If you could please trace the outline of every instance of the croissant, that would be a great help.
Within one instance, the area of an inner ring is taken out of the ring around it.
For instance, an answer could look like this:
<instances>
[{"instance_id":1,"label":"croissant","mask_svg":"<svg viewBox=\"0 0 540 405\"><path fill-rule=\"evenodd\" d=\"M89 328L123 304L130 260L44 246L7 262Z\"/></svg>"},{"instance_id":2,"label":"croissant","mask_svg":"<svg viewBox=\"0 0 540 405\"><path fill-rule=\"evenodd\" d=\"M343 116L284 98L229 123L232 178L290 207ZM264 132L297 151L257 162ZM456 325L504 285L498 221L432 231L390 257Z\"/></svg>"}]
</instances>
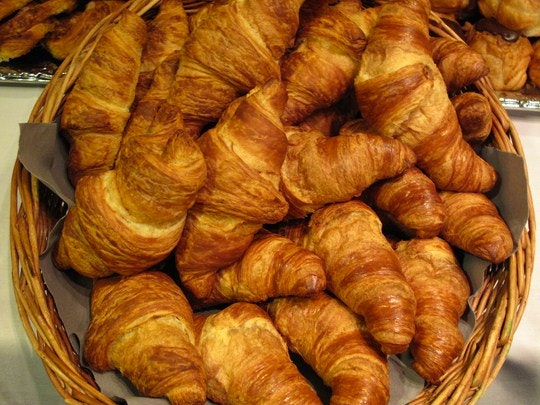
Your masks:
<instances>
[{"instance_id":1,"label":"croissant","mask_svg":"<svg viewBox=\"0 0 540 405\"><path fill-rule=\"evenodd\" d=\"M72 90L66 95L64 107L61 116L61 127L65 132L70 143L68 163L68 175L75 185L81 177L91 173L98 173L111 169L114 165L121 141L122 133L130 116L130 109L134 99L136 85L140 67L140 61L143 45L146 39L146 29L145 22L133 12L127 11L120 16L117 23L108 28L97 42L94 50L82 68Z\"/></svg>"},{"instance_id":2,"label":"croissant","mask_svg":"<svg viewBox=\"0 0 540 405\"><path fill-rule=\"evenodd\" d=\"M75 49L95 25L112 12L118 9L125 2L114 0L101 0L97 1L93 0L88 2L83 10L79 12L73 12L58 18L51 33L50 32L42 43L45 48L52 56L58 60L63 60Z\"/></svg>"},{"instance_id":3,"label":"croissant","mask_svg":"<svg viewBox=\"0 0 540 405\"><path fill-rule=\"evenodd\" d=\"M301 223L293 223L290 230L286 228L279 231L292 240L319 255L325 263L327 282L327 290L344 302L353 312L363 317L368 331L380 345L384 353L391 354L405 352L414 334L414 319L416 304L413 292L402 273L398 259L392 247L383 234L381 221L369 206L357 199L348 202L331 204L316 211L311 217L307 227Z\"/></svg>"},{"instance_id":4,"label":"croissant","mask_svg":"<svg viewBox=\"0 0 540 405\"><path fill-rule=\"evenodd\" d=\"M77 5L76 0L45 0L47 1L29 4L19 9L16 14L0 25L0 43L11 37L14 37L22 34L30 29L35 25L45 23L50 18L59 14L72 11Z\"/></svg>"},{"instance_id":5,"label":"croissant","mask_svg":"<svg viewBox=\"0 0 540 405\"><path fill-rule=\"evenodd\" d=\"M318 15L301 24L296 39L296 47L284 59L281 70L282 80L286 83L288 98L282 118L284 125L296 125L316 110L329 107L338 101L352 85L359 67L361 53L366 43L364 33L354 21L352 15L363 12L360 1L340 1L334 5L324 5Z\"/></svg>"},{"instance_id":6,"label":"croissant","mask_svg":"<svg viewBox=\"0 0 540 405\"><path fill-rule=\"evenodd\" d=\"M262 85L269 80L281 78L280 63L285 50L292 46L299 23L299 9L304 0L289 0L277 2L270 0L249 1L230 0L210 3L198 11L191 19L191 32L184 45L173 92L174 96L174 103L182 107L188 132L197 138L205 126L218 120L221 114L233 100L245 94L258 85Z\"/></svg>"},{"instance_id":7,"label":"croissant","mask_svg":"<svg viewBox=\"0 0 540 405\"><path fill-rule=\"evenodd\" d=\"M198 194L196 204L190 209L183 234L175 254L178 271L185 288L195 295L206 296L209 287L206 282L211 278L203 277L239 260L257 232L266 224L276 223L284 218L289 207L279 190L280 169L286 153L287 141L280 119L286 99L285 88L281 82L272 80L263 86L258 86L245 96L234 101L224 113L216 126L203 134L197 141L208 165L208 180Z\"/></svg>"},{"instance_id":8,"label":"croissant","mask_svg":"<svg viewBox=\"0 0 540 405\"><path fill-rule=\"evenodd\" d=\"M453 246L492 263L501 263L510 256L513 250L513 239L510 231L505 221L500 215L496 206L486 195L477 193L439 192L445 205L447 213L447 220L441 232L441 236Z\"/></svg>"},{"instance_id":9,"label":"croissant","mask_svg":"<svg viewBox=\"0 0 540 405\"><path fill-rule=\"evenodd\" d=\"M157 15L147 23L148 27L148 38L142 53L141 62L141 67L136 92L136 100L140 99L148 89L151 84L155 70L170 54L180 52L189 33L189 25L188 18L182 0L162 0ZM175 80L172 78L171 83Z\"/></svg>"},{"instance_id":10,"label":"croissant","mask_svg":"<svg viewBox=\"0 0 540 405\"><path fill-rule=\"evenodd\" d=\"M194 204L197 193L206 179L206 167L203 155L192 138L184 134L180 109L165 102L160 108L150 128L145 135L134 136L122 148L115 169L81 178L75 190L75 204L68 212L57 247L53 256L56 266L61 269L71 268L88 277L103 277L116 273L123 275L135 274L159 263L173 251L180 239L188 209Z\"/></svg>"},{"instance_id":11,"label":"croissant","mask_svg":"<svg viewBox=\"0 0 540 405\"><path fill-rule=\"evenodd\" d=\"M25 55L33 49L51 30L54 25L48 21L47 22L36 24L26 31L20 34L10 37L3 41L0 41L0 62L6 62Z\"/></svg>"},{"instance_id":12,"label":"croissant","mask_svg":"<svg viewBox=\"0 0 540 405\"><path fill-rule=\"evenodd\" d=\"M262 404L322 404L312 387L290 359L286 343L273 324L268 314L256 304L237 302L214 314L195 314L195 325L197 336L197 346L202 356L207 377L207 394L210 400L216 403L228 405L253 403Z\"/></svg>"},{"instance_id":13,"label":"croissant","mask_svg":"<svg viewBox=\"0 0 540 405\"><path fill-rule=\"evenodd\" d=\"M491 31L482 27L485 20L481 20L468 33L468 43L470 47L483 56L489 68L489 72L488 77L494 90L501 91L521 91L527 82L527 70L533 54L534 50L528 37L523 36L518 32L511 32L512 41L506 39L506 27L501 27L502 33L497 30Z\"/></svg>"},{"instance_id":14,"label":"croissant","mask_svg":"<svg viewBox=\"0 0 540 405\"><path fill-rule=\"evenodd\" d=\"M207 306L238 301L251 302L262 302L267 300L271 297L290 296L310 296L323 290L326 285L326 276L321 258L309 251L297 245L289 239L273 233L265 232L257 236L238 261L221 269L215 273L209 273L208 277L211 277L212 290L207 297L198 297L191 301L192 305Z\"/></svg>"},{"instance_id":15,"label":"croissant","mask_svg":"<svg viewBox=\"0 0 540 405\"><path fill-rule=\"evenodd\" d=\"M360 194L369 186L378 180L395 176L415 164L416 158L413 152L401 142L390 138L375 135L365 132L357 132L353 134L328 137L317 131L304 131L294 127L288 127L287 134L289 145L285 159L281 169L281 188L290 205L289 217L303 217L328 203L347 201Z\"/></svg>"},{"instance_id":16,"label":"croissant","mask_svg":"<svg viewBox=\"0 0 540 405\"><path fill-rule=\"evenodd\" d=\"M267 307L277 329L284 337L292 351L298 353L315 371L332 390L330 401L331 405L374 404L385 404L389 402L389 370L386 357L377 347L371 336L365 330L365 326L357 315L338 300L323 292L313 297L303 298L299 297L277 298L272 300Z\"/></svg>"},{"instance_id":17,"label":"croissant","mask_svg":"<svg viewBox=\"0 0 540 405\"><path fill-rule=\"evenodd\" d=\"M474 146L482 145L489 136L491 132L493 124L492 112L489 100L483 94L470 91L456 95L450 99L456 111L464 139L470 144Z\"/></svg>"},{"instance_id":18,"label":"croissant","mask_svg":"<svg viewBox=\"0 0 540 405\"><path fill-rule=\"evenodd\" d=\"M499 0L478 0L478 4L479 10L483 16L495 19L509 29L516 31L520 31L525 35L529 37L536 37L540 36L540 8L537 0L507 0L503 1Z\"/></svg>"},{"instance_id":19,"label":"croissant","mask_svg":"<svg viewBox=\"0 0 540 405\"><path fill-rule=\"evenodd\" d=\"M438 236L446 220L446 214L445 207L439 195L433 182L421 171L417 167L412 167L396 177L376 183L363 194L363 198L378 210L388 215L395 224L410 237L427 238Z\"/></svg>"},{"instance_id":20,"label":"croissant","mask_svg":"<svg viewBox=\"0 0 540 405\"><path fill-rule=\"evenodd\" d=\"M206 399L206 378L202 359L195 346L195 334L192 309L182 291L169 276L160 272L150 271L127 277L114 277L95 281L91 296L91 320L87 333L84 348L84 356L91 368L98 372L117 370L130 381L144 396L155 397L166 397L173 404L204 404Z\"/></svg>"},{"instance_id":21,"label":"croissant","mask_svg":"<svg viewBox=\"0 0 540 405\"><path fill-rule=\"evenodd\" d=\"M481 78L487 76L489 72L488 66L482 55L471 48L463 41L445 37L431 37L431 50L433 59L441 73L449 93L453 93L467 86L472 84Z\"/></svg>"},{"instance_id":22,"label":"croissant","mask_svg":"<svg viewBox=\"0 0 540 405\"><path fill-rule=\"evenodd\" d=\"M437 383L463 348L464 340L459 328L459 320L465 310L470 293L470 287L466 276L459 264L450 245L439 237L427 239L414 239L399 242L396 247L396 251L406 278L413 290L417 301L416 324L416 331L411 346L411 350L414 360L412 364L413 369L422 377L430 383Z\"/></svg>"},{"instance_id":23,"label":"croissant","mask_svg":"<svg viewBox=\"0 0 540 405\"><path fill-rule=\"evenodd\" d=\"M355 79L355 89L359 108L362 116L377 134L396 138L411 148L417 156L417 166L429 176L438 188L443 190L484 192L493 188L498 177L494 168L476 154L474 150L463 139L455 111L449 99L444 81L432 58L428 30L429 0L414 0L405 2L395 1L383 4L378 14L378 19L369 36L367 45L362 55L362 61L359 72Z\"/></svg>"},{"instance_id":24,"label":"croissant","mask_svg":"<svg viewBox=\"0 0 540 405\"><path fill-rule=\"evenodd\" d=\"M173 52L167 56L153 72L147 89L141 92L141 99L135 101L135 105L122 135L121 146L128 142L131 137L145 135L152 124L161 104L169 99L170 88L179 65L180 52Z\"/></svg>"}]
</instances>

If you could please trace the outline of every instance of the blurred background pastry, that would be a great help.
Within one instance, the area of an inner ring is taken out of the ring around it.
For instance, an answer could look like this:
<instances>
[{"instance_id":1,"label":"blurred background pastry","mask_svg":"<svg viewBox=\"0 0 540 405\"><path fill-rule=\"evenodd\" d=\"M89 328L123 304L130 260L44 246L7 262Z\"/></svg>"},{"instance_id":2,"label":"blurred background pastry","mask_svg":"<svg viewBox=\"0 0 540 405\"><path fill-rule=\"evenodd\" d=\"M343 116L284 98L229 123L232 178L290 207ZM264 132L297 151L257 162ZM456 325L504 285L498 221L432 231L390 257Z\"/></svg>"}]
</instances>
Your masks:
<instances>
[{"instance_id":1,"label":"blurred background pastry","mask_svg":"<svg viewBox=\"0 0 540 405\"><path fill-rule=\"evenodd\" d=\"M524 35L530 37L540 36L540 0L478 0L478 6L483 16L487 18L493 18L503 25L512 30L519 31Z\"/></svg>"},{"instance_id":2,"label":"blurred background pastry","mask_svg":"<svg viewBox=\"0 0 540 405\"><path fill-rule=\"evenodd\" d=\"M468 38L468 42L472 49L481 54L484 58L489 68L488 76L495 90L517 91L522 89L527 81L527 70L533 53L533 49L529 39L525 36L504 26L494 19L491 18L478 21L469 31Z\"/></svg>"}]
</instances>

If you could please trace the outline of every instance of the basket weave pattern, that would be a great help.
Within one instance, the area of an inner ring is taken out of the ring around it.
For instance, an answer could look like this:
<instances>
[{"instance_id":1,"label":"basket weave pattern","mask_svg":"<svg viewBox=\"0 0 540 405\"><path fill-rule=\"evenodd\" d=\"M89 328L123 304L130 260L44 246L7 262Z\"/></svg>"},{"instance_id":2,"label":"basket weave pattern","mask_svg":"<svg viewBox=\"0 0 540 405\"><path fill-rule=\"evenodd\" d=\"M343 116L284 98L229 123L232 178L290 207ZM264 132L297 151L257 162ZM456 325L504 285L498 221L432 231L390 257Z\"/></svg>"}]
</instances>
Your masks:
<instances>
[{"instance_id":1,"label":"basket weave pattern","mask_svg":"<svg viewBox=\"0 0 540 405\"><path fill-rule=\"evenodd\" d=\"M69 342L61 320L56 311L54 301L43 280L39 259L46 246L49 231L65 209L58 197L50 192L17 161L12 175L10 225L13 288L21 319L31 343L40 357L53 384L67 403L114 404L112 400L101 393L89 374L79 366L79 359ZM412 404L451 404L476 403L496 377L506 358L515 332L526 306L533 266L535 247L535 220L531 194L528 189L529 215L528 224L523 232L517 251L501 265L491 266L486 273L484 284L471 304L477 320L476 325L461 354L438 385L427 385ZM29 119L33 123L50 123L56 119L64 98L77 77L81 68L103 30L127 7L141 16L159 4L159 0L133 0L98 24L80 45L77 50L64 61L37 101ZM482 79L476 85L477 89L490 100L493 113L492 145L501 150L525 156L516 130L494 92L488 80ZM431 30L438 35L457 37L436 15L432 15ZM188 14L198 10L206 1L183 1Z\"/></svg>"}]
</instances>

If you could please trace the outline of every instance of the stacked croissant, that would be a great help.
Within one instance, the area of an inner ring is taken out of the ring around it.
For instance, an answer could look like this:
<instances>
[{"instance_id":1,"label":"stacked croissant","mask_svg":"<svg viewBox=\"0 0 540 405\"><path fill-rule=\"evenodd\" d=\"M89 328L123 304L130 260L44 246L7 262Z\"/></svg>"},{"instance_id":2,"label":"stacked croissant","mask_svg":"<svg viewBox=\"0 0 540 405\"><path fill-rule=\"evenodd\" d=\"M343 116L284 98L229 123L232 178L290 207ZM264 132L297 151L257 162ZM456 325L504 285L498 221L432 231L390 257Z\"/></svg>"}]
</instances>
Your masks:
<instances>
[{"instance_id":1,"label":"stacked croissant","mask_svg":"<svg viewBox=\"0 0 540 405\"><path fill-rule=\"evenodd\" d=\"M442 15L454 29L473 49L481 54L485 59L489 68L488 76L493 88L502 92L520 92L524 94L537 95L540 88L540 0L435 0L431 0L432 9Z\"/></svg>"},{"instance_id":2,"label":"stacked croissant","mask_svg":"<svg viewBox=\"0 0 540 405\"><path fill-rule=\"evenodd\" d=\"M318 404L323 402L291 356L301 358L331 390L330 404L388 404L390 393L388 356L411 352L413 369L428 382L437 384L465 345L458 325L472 291L458 258L465 252L497 264L510 257L514 246L509 230L488 195L499 183L498 172L475 152L491 133L491 110L486 97L469 89L486 73L482 58L461 42L429 36L429 0L385 1L367 8L356 0L219 1L209 3L188 17L180 0L162 0L153 18L147 21L127 10L104 30L64 101L59 124L69 143L68 173L76 192L75 205L69 209L54 256L56 266L95 279L91 297L91 321L84 344L84 359L93 371L118 370L144 396L168 398L173 404L203 404L208 399L219 404Z\"/></svg>"}]
</instances>

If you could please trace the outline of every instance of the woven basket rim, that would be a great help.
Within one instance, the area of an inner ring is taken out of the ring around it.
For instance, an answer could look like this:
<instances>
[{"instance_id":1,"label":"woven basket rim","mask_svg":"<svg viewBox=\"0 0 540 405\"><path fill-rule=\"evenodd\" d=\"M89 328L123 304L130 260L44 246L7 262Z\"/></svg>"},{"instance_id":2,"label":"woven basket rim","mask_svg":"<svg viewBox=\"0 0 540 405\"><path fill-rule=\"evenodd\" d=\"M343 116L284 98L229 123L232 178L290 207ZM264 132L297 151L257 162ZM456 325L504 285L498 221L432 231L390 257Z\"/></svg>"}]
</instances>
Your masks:
<instances>
[{"instance_id":1,"label":"woven basket rim","mask_svg":"<svg viewBox=\"0 0 540 405\"><path fill-rule=\"evenodd\" d=\"M10 245L13 289L20 317L33 348L41 359L51 381L61 396L69 403L100 404L112 404L116 403L101 392L90 375L79 364L79 360L71 345L55 308L54 299L48 292L41 273L39 257L44 248L51 225L50 219L44 212L39 180L26 171L20 161L16 160L12 174L10 208ZM501 265L496 266L484 280L484 284L472 302L472 308L477 316L477 323L460 356L437 385L427 385L411 404L476 403L496 377L506 359L513 336L520 322L527 302L534 262L536 239L536 221L527 172L529 218L515 253ZM92 51L92 44L106 26L112 22L127 8L142 15L160 3L160 0L131 0L96 26L75 51L59 67L57 72L46 86L36 102L29 119L32 123L46 123L53 122L69 89L76 79L81 66ZM493 143L499 149L517 154L526 160L518 133L486 77L476 83L477 89L489 99L493 112ZM461 40L436 13L431 13L431 29L435 34ZM186 11L192 12L208 1L184 1Z\"/></svg>"}]
</instances>

